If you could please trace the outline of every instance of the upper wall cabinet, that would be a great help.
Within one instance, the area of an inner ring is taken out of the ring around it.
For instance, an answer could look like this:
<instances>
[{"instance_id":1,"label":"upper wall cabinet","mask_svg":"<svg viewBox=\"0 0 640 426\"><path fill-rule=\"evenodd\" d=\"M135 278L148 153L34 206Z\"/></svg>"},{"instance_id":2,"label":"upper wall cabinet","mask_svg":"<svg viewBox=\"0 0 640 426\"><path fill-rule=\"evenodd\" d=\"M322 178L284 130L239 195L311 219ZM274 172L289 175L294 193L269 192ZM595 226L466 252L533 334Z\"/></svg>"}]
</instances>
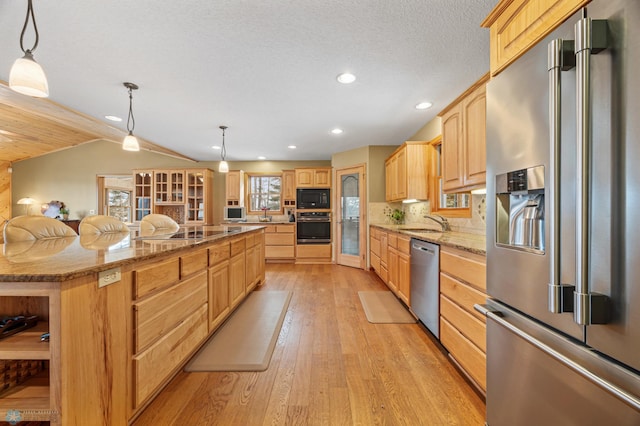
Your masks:
<instances>
[{"instance_id":1,"label":"upper wall cabinet","mask_svg":"<svg viewBox=\"0 0 640 426\"><path fill-rule=\"evenodd\" d=\"M241 170L230 170L226 175L226 206L244 206L244 172Z\"/></svg>"},{"instance_id":2,"label":"upper wall cabinet","mask_svg":"<svg viewBox=\"0 0 640 426\"><path fill-rule=\"evenodd\" d=\"M399 201L409 199L427 200L429 195L428 190L429 186L428 182L429 170L429 143L420 141L418 142L409 141L400 146L385 162L385 197L387 202Z\"/></svg>"},{"instance_id":3,"label":"upper wall cabinet","mask_svg":"<svg viewBox=\"0 0 640 426\"><path fill-rule=\"evenodd\" d=\"M500 72L583 6L587 4L590 0L501 0L480 26L490 29L490 67L491 75L494 76Z\"/></svg>"},{"instance_id":4,"label":"upper wall cabinet","mask_svg":"<svg viewBox=\"0 0 640 426\"><path fill-rule=\"evenodd\" d=\"M295 179L297 188L331 188L331 167L326 167L322 168L295 168Z\"/></svg>"},{"instance_id":5,"label":"upper wall cabinet","mask_svg":"<svg viewBox=\"0 0 640 426\"><path fill-rule=\"evenodd\" d=\"M282 196L283 202L284 207L295 207L296 203L296 193L295 174L295 170L282 170Z\"/></svg>"},{"instance_id":6,"label":"upper wall cabinet","mask_svg":"<svg viewBox=\"0 0 640 426\"><path fill-rule=\"evenodd\" d=\"M168 215L180 224L208 225L213 223L213 171L209 169L184 169L180 170L158 169L154 170L133 170L134 190L134 220L139 221L145 216L152 213L158 213Z\"/></svg>"},{"instance_id":7,"label":"upper wall cabinet","mask_svg":"<svg viewBox=\"0 0 640 426\"><path fill-rule=\"evenodd\" d=\"M445 192L458 192L485 186L486 179L486 90L485 85L490 75L486 74L460 97L440 113L442 120L442 172L443 188Z\"/></svg>"}]
</instances>

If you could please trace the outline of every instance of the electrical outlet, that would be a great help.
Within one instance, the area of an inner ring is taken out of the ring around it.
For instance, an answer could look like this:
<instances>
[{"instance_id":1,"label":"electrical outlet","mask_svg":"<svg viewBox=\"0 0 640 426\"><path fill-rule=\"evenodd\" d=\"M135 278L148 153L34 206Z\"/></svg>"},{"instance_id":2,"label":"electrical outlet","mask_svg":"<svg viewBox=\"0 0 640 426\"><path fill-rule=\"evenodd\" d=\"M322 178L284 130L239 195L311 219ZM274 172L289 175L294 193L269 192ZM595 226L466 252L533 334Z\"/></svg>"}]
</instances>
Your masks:
<instances>
[{"instance_id":1,"label":"electrical outlet","mask_svg":"<svg viewBox=\"0 0 640 426\"><path fill-rule=\"evenodd\" d=\"M92 215L96 214L95 213L95 210L91 209L90 211L89 209L89 214Z\"/></svg>"},{"instance_id":2,"label":"electrical outlet","mask_svg":"<svg viewBox=\"0 0 640 426\"><path fill-rule=\"evenodd\" d=\"M121 279L121 268L113 268L108 270L100 272L99 277L98 287L100 288L120 281Z\"/></svg>"}]
</instances>

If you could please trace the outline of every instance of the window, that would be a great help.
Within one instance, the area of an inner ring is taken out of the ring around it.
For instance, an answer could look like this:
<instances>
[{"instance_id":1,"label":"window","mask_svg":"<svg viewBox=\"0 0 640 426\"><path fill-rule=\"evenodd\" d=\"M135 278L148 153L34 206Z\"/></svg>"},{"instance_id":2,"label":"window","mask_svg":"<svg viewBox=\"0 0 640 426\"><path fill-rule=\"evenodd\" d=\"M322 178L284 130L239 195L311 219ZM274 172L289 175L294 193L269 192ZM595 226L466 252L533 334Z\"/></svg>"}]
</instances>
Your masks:
<instances>
[{"instance_id":1,"label":"window","mask_svg":"<svg viewBox=\"0 0 640 426\"><path fill-rule=\"evenodd\" d=\"M471 217L471 197L470 192L454 193L444 193L442 188L441 163L441 150L442 142L440 136L432 141L432 164L430 176L430 181L433 182L430 193L431 212L448 217Z\"/></svg>"},{"instance_id":2,"label":"window","mask_svg":"<svg viewBox=\"0 0 640 426\"><path fill-rule=\"evenodd\" d=\"M269 212L281 212L281 198L282 180L281 175L248 175L248 197L249 211L252 213L262 213L262 209L266 207Z\"/></svg>"}]
</instances>

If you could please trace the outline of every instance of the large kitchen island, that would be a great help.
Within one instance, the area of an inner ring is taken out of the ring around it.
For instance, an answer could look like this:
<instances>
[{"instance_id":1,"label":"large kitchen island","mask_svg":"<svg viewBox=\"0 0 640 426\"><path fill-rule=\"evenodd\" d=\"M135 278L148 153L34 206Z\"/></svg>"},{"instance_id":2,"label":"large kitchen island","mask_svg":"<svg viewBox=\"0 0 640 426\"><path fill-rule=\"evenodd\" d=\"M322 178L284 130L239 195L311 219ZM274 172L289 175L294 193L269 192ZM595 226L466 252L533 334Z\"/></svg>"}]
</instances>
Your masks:
<instances>
[{"instance_id":1,"label":"large kitchen island","mask_svg":"<svg viewBox=\"0 0 640 426\"><path fill-rule=\"evenodd\" d=\"M6 317L38 315L38 325L0 340L0 362L4 375L0 397L0 419L48 421L53 425L126 425L139 414L255 286L264 282L264 230L262 226L202 226L181 229L179 233L167 236L137 237L135 232L119 236L80 236L30 242L5 244L0 259L0 315Z\"/></svg>"}]
</instances>

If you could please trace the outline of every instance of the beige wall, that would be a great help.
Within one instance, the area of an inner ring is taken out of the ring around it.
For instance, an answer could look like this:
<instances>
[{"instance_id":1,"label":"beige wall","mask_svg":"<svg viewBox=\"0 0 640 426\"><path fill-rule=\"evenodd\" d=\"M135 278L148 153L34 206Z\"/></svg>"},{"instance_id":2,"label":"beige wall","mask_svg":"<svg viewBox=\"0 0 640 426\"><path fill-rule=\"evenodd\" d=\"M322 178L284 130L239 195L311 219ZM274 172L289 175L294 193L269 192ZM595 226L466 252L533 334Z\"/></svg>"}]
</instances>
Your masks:
<instances>
[{"instance_id":1,"label":"beige wall","mask_svg":"<svg viewBox=\"0 0 640 426\"><path fill-rule=\"evenodd\" d=\"M225 195L225 178L217 172L218 162L193 162L146 151L126 152L122 150L120 144L104 141L98 141L13 164L12 187L11 193L14 200L28 196L37 200L39 204L55 200L63 201L70 209L70 218L79 219L89 214L89 210L97 210L97 175L129 175L134 168L209 168L214 170L214 194L215 217L218 221L221 216ZM253 161L251 162L229 162L230 169L240 169L249 172L279 172L284 169L292 169L299 167L330 166L330 161L273 162L267 161ZM13 204L13 216L23 214L23 207Z\"/></svg>"},{"instance_id":2,"label":"beige wall","mask_svg":"<svg viewBox=\"0 0 640 426\"><path fill-rule=\"evenodd\" d=\"M416 141L430 141L441 134L441 118L436 116L435 118L430 121L426 124L412 136L409 140Z\"/></svg>"}]
</instances>

